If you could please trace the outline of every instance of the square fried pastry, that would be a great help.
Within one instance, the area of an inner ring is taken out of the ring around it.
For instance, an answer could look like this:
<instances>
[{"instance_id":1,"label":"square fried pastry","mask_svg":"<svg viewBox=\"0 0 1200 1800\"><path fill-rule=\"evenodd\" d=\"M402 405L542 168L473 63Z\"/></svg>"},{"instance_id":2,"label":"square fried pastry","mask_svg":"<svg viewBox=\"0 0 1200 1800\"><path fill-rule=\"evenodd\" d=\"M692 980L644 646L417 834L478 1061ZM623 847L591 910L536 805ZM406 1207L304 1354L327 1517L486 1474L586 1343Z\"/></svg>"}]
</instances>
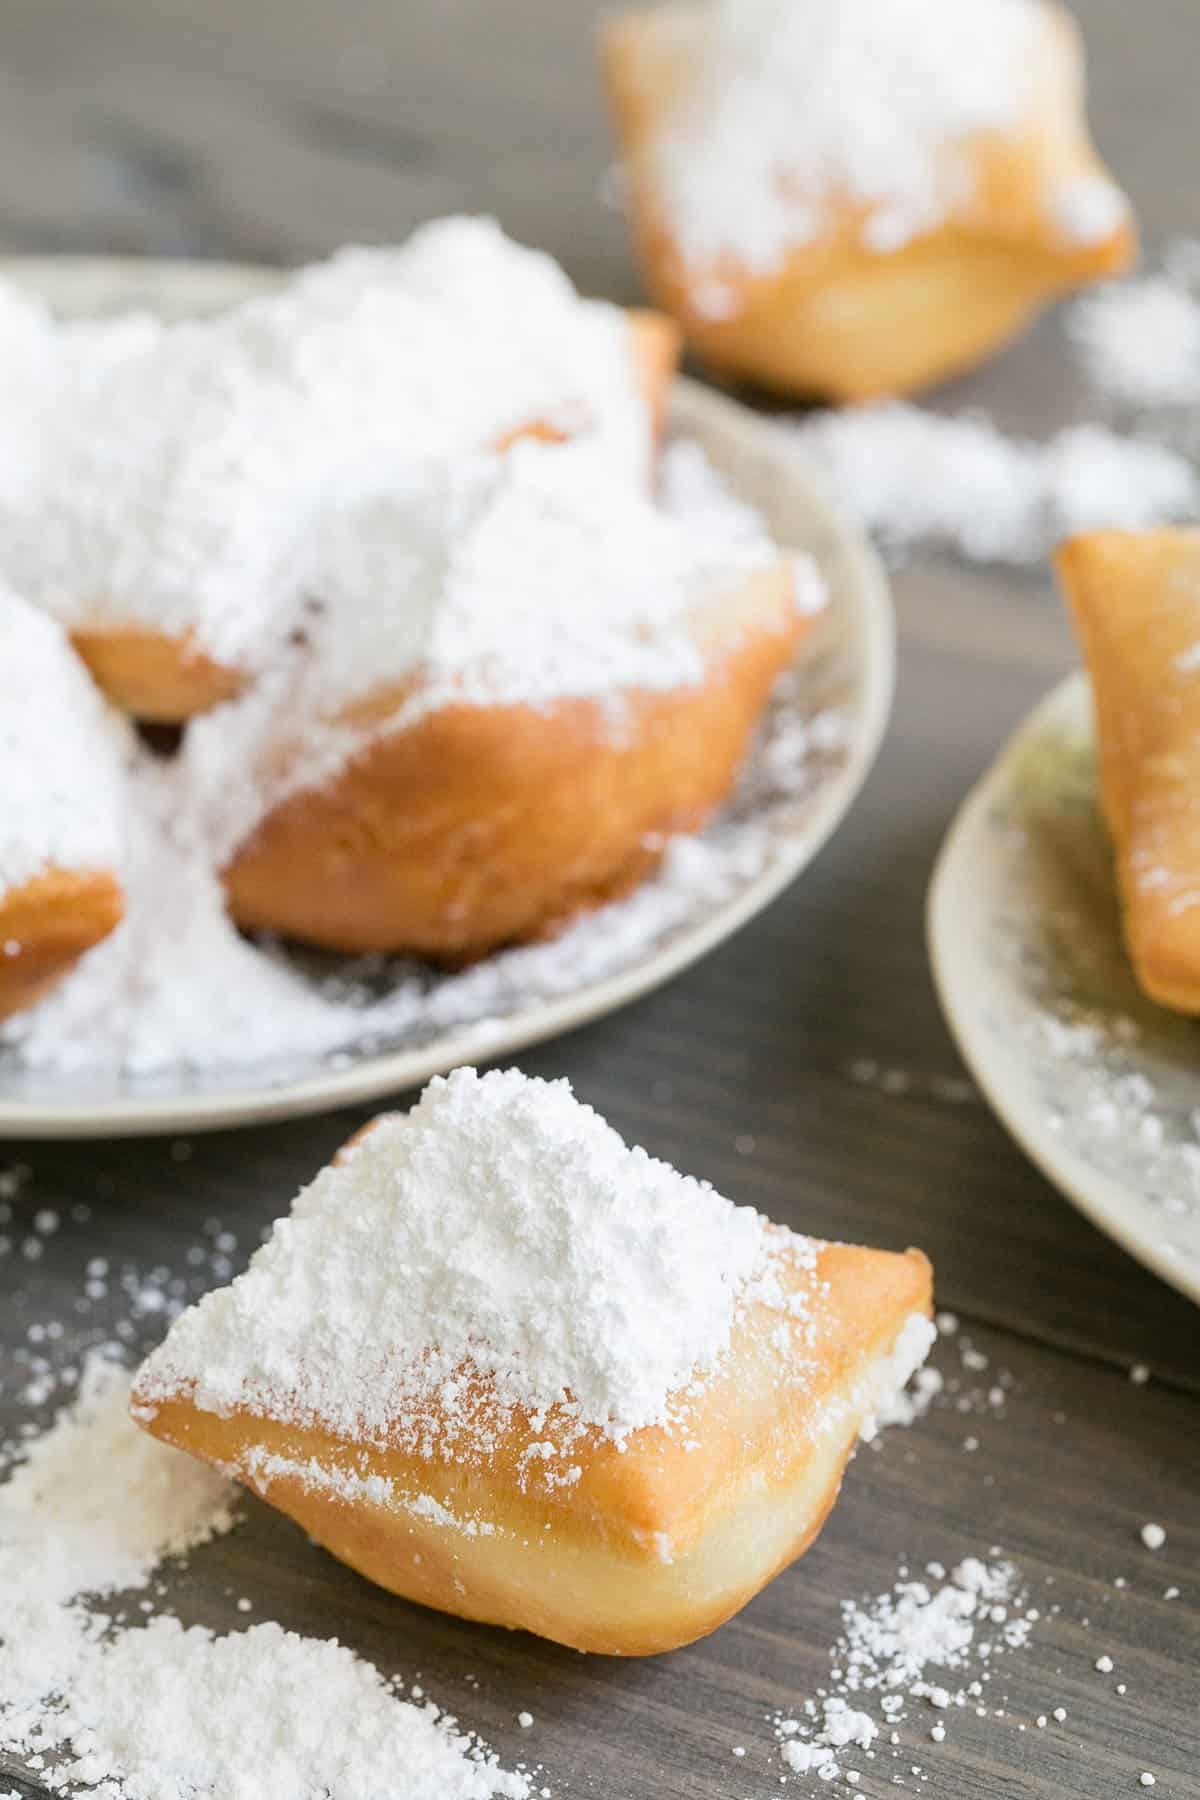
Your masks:
<instances>
[{"instance_id":1,"label":"square fried pastry","mask_svg":"<svg viewBox=\"0 0 1200 1800\"><path fill-rule=\"evenodd\" d=\"M563 1083L463 1069L431 1083L411 1113L376 1119L301 1194L242 1276L183 1314L135 1379L133 1415L148 1431L242 1480L352 1567L399 1595L473 1619L529 1630L582 1650L631 1655L668 1651L715 1629L810 1544L833 1503L851 1450L929 1351L931 1270L921 1253L892 1254L802 1238L628 1145Z\"/></svg>"},{"instance_id":2,"label":"square fried pastry","mask_svg":"<svg viewBox=\"0 0 1200 1800\"><path fill-rule=\"evenodd\" d=\"M789 394L853 400L905 391L961 371L996 348L1057 294L1126 265L1135 247L1130 210L1090 144L1083 109L1083 64L1078 34L1068 14L1042 0L679 0L620 16L603 31L602 60L622 157L632 236L650 290L713 369Z\"/></svg>"},{"instance_id":3,"label":"square fried pastry","mask_svg":"<svg viewBox=\"0 0 1200 1800\"><path fill-rule=\"evenodd\" d=\"M675 442L663 453L663 491L643 495L587 446L524 443L499 456L419 472L344 512L324 539L319 589L325 602L302 651L263 692L196 724L188 750L213 801L230 912L237 923L349 952L407 952L457 963L553 932L581 912L634 889L677 834L698 829L730 791L769 696L824 603L824 586L812 560L780 551L759 516L727 490L695 445Z\"/></svg>"},{"instance_id":4,"label":"square fried pastry","mask_svg":"<svg viewBox=\"0 0 1200 1800\"><path fill-rule=\"evenodd\" d=\"M1058 551L1056 565L1091 679L1103 806L1115 849L1126 940L1138 982L1150 998L1185 1013L1200 1013L1200 529L1168 528L1145 531L1096 531L1073 538Z\"/></svg>"}]
</instances>

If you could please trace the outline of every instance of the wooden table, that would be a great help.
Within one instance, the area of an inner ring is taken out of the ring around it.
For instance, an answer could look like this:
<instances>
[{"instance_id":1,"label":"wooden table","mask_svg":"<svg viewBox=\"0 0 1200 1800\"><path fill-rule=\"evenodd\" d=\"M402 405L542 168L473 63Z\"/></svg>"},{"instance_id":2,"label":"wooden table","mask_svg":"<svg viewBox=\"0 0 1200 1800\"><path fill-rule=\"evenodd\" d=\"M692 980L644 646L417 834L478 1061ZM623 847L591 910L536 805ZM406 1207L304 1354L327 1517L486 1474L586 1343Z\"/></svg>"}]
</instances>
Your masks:
<instances>
[{"instance_id":1,"label":"wooden table","mask_svg":"<svg viewBox=\"0 0 1200 1800\"><path fill-rule=\"evenodd\" d=\"M1200 1794L1200 1315L1086 1224L1029 1166L962 1079L929 985L921 912L933 855L956 803L1011 725L1072 659L1046 575L1000 575L928 559L900 574L901 680L893 731L863 799L815 868L740 937L660 993L522 1059L529 1072L567 1075L623 1132L769 1214L818 1233L931 1252L942 1306L956 1311L992 1373L965 1373L958 1340L938 1352L942 1370L972 1388L1008 1370L1012 1397L982 1418L945 1406L854 1463L839 1507L810 1555L712 1640L664 1660L616 1665L425 1613L367 1587L264 1508L195 1565L180 1602L187 1615L220 1626L245 1623L231 1595L251 1595L255 1615L344 1640L385 1667L416 1676L508 1759L539 1757L555 1794L638 1800L771 1794L780 1770L764 1713L799 1702L825 1679L840 1597L888 1588L902 1559L947 1562L998 1542L1017 1561L1044 1614L1030 1647L1001 1666L987 1697L1004 1718L957 1712L940 1748L914 1714L901 1761L872 1764L859 1792L892 1792L891 1775L932 1796L1118 1796L1151 1769L1163 1800ZM125 250L295 261L349 238L397 238L422 217L454 208L495 209L515 234L553 250L583 287L625 299L637 293L619 221L598 199L609 148L593 79L588 0L442 0L438 6L255 0L4 0L0 12L0 250ZM165 1141L19 1148L35 1177L16 1207L19 1230L45 1205L65 1214L39 1262L0 1262L0 1368L34 1322L69 1310L88 1256L175 1268L214 1218L238 1236L237 1260L363 1115L354 1112L191 1143L189 1157ZM1193 79L1200 28L1193 0L1090 0L1085 9L1098 137L1137 203L1150 243L1200 228ZM1038 433L1077 414L1081 401L1055 324L1048 324L944 401L988 405L1007 426ZM1149 1518L1168 1527L1167 1547L1153 1555L1137 1535ZM1031 1721L1059 1705L1068 1719L1041 1731ZM1149 1386L1130 1383L1134 1362L1152 1366ZM0 1768L19 1793L43 1790Z\"/></svg>"}]
</instances>

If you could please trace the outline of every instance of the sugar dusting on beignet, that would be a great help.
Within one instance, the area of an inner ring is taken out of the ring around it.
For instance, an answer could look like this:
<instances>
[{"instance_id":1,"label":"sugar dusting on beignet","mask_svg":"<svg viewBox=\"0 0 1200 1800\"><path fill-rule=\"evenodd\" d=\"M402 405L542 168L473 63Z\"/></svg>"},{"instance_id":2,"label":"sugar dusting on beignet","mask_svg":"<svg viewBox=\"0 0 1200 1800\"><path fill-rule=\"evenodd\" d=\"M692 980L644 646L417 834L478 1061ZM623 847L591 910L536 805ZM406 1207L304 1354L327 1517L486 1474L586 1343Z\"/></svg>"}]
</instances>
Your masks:
<instances>
[{"instance_id":1,"label":"sugar dusting on beignet","mask_svg":"<svg viewBox=\"0 0 1200 1800\"><path fill-rule=\"evenodd\" d=\"M933 1335L926 1259L821 1243L786 1231L625 1143L563 1083L462 1070L432 1083L411 1113L376 1120L304 1191L245 1273L182 1316L135 1381L134 1414L149 1430L245 1480L343 1559L396 1593L470 1617L531 1630L584 1649L636 1655L671 1648L715 1628L812 1540L835 1496L850 1448L925 1356Z\"/></svg>"}]
</instances>

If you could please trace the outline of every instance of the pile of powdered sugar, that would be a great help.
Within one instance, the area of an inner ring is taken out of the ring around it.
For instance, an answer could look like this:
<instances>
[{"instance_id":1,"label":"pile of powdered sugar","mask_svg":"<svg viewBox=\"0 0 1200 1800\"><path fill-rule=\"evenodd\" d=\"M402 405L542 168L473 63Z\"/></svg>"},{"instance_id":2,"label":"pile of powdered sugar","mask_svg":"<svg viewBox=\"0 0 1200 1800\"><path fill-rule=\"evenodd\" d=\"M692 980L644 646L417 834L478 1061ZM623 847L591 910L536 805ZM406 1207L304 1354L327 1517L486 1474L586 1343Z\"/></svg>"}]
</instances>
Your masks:
<instances>
[{"instance_id":1,"label":"pile of powdered sugar","mask_svg":"<svg viewBox=\"0 0 1200 1800\"><path fill-rule=\"evenodd\" d=\"M10 1702L21 1689L12 1647L24 1617L85 1595L101 1595L145 1587L155 1566L166 1556L178 1554L231 1528L235 1487L204 1465L164 1447L135 1428L129 1417L129 1376L117 1364L94 1354L84 1365L77 1398L47 1434L26 1441L18 1465L0 1491L2 1590L5 1602L0 1625L5 1644L1 1692Z\"/></svg>"},{"instance_id":2,"label":"pile of powdered sugar","mask_svg":"<svg viewBox=\"0 0 1200 1800\"><path fill-rule=\"evenodd\" d=\"M667 6L640 23L654 55L672 65L669 107L653 145L655 173L674 235L688 260L720 266L722 255L760 272L775 268L793 247L822 238L853 207L862 214L861 238L868 248L884 254L935 228L974 195L970 142L980 134L1017 131L1028 122L1037 98L1038 71L1069 55L1037 0L772 0L716 0L716 4ZM1126 215L1124 199L1110 183L1092 177L1049 197L1053 224L1065 241L1087 241L1112 231ZM717 277L710 300L715 312L737 303Z\"/></svg>"},{"instance_id":3,"label":"pile of powdered sugar","mask_svg":"<svg viewBox=\"0 0 1200 1800\"><path fill-rule=\"evenodd\" d=\"M814 1774L826 1782L843 1775L854 1786L861 1779L860 1770L843 1767L843 1760L873 1763L900 1742L896 1729L914 1702L930 1708L936 1719L929 1736L940 1742L947 1733L939 1715L978 1701L995 1658L1026 1644L1039 1614L1027 1606L1012 1564L967 1557L948 1573L941 1563L930 1563L919 1578L905 1572L890 1591L867 1600L842 1603L843 1633L831 1650L831 1686L798 1708L794 1716L775 1715L774 1726L782 1763L790 1774Z\"/></svg>"},{"instance_id":4,"label":"pile of powdered sugar","mask_svg":"<svg viewBox=\"0 0 1200 1800\"><path fill-rule=\"evenodd\" d=\"M527 1776L502 1770L490 1754L429 1705L405 1702L373 1668L333 1641L303 1638L270 1623L223 1637L164 1616L146 1619L155 1602L139 1602L136 1626L96 1604L119 1594L146 1593L162 1559L193 1549L232 1524L232 1486L206 1468L140 1433L128 1417L129 1378L119 1367L94 1357L85 1366L79 1397L44 1436L25 1441L19 1463L0 1488L0 1748L52 1792L88 1790L111 1800L187 1800L204 1793L230 1800L306 1800L318 1790L330 1800L357 1800L377 1788L381 1770L401 1770L411 1800L525 1800L531 1791Z\"/></svg>"},{"instance_id":5,"label":"pile of powdered sugar","mask_svg":"<svg viewBox=\"0 0 1200 1800\"><path fill-rule=\"evenodd\" d=\"M562 1081L547 1083L511 1070L484 1075L464 1068L432 1082L410 1114L390 1116L304 1190L242 1276L183 1315L137 1377L137 1403L147 1409L185 1384L199 1407L222 1414L234 1407L321 1424L353 1441L420 1442L428 1409L436 1406L443 1449L478 1458L515 1408L557 1423L568 1440L585 1427L617 1442L651 1424L674 1428L683 1395L718 1369L743 1306L753 1301L777 1308L784 1331L779 1378L801 1371L804 1323L819 1297L813 1241L768 1230L761 1216L627 1144ZM496 1416L484 1418L462 1371L473 1366L488 1377Z\"/></svg>"},{"instance_id":6,"label":"pile of powdered sugar","mask_svg":"<svg viewBox=\"0 0 1200 1800\"><path fill-rule=\"evenodd\" d=\"M452 1720L442 1720L433 1704L404 1701L375 1668L332 1639L302 1637L269 1622L221 1636L162 1616L85 1656L76 1668L68 1701L47 1720L48 1740L70 1758L57 1770L38 1769L39 1779L53 1790L88 1783L108 1800L190 1800L201 1794L233 1800L311 1800L359 1800L402 1772L404 1800L526 1800L532 1791L527 1775L505 1770Z\"/></svg>"},{"instance_id":7,"label":"pile of powdered sugar","mask_svg":"<svg viewBox=\"0 0 1200 1800\"><path fill-rule=\"evenodd\" d=\"M287 631L303 594L306 557L332 495L376 487L381 465L450 457L486 447L529 425L588 436L635 483L647 468L651 440L647 408L639 393L628 316L608 303L581 301L553 259L511 243L489 219L450 218L425 225L399 250L351 250L217 316L167 324L144 319L104 328L41 322L42 358L56 373L0 421L0 575L71 624L100 618L188 637L216 660L261 667ZM0 313L0 338L38 339L26 310L9 303Z\"/></svg>"},{"instance_id":8,"label":"pile of powdered sugar","mask_svg":"<svg viewBox=\"0 0 1200 1800\"><path fill-rule=\"evenodd\" d=\"M796 450L825 477L837 503L878 537L885 549L899 553L921 545L949 548L973 561L1028 564L1042 560L1057 542L1075 532L1102 527L1141 527L1194 513L1200 493L1192 462L1168 446L1115 432L1098 424L1076 424L1043 443L1005 436L982 413L948 417L900 402L813 415L783 429Z\"/></svg>"},{"instance_id":9,"label":"pile of powdered sugar","mask_svg":"<svg viewBox=\"0 0 1200 1800\"><path fill-rule=\"evenodd\" d=\"M53 867L69 871L114 872L123 860L126 767L133 759L133 737L126 721L102 700L55 622L25 603L0 583L0 895Z\"/></svg>"}]
</instances>

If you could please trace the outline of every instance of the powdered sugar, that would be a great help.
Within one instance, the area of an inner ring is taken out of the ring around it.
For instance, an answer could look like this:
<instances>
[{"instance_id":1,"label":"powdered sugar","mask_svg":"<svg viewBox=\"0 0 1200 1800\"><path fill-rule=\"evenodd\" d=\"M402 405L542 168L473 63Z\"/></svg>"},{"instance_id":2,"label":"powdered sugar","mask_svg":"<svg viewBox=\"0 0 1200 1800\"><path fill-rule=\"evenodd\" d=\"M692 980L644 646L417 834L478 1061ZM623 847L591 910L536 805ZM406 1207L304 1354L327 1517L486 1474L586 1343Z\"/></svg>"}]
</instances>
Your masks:
<instances>
[{"instance_id":1,"label":"powdered sugar","mask_svg":"<svg viewBox=\"0 0 1200 1800\"><path fill-rule=\"evenodd\" d=\"M38 1606L57 1605L83 1594L101 1595L144 1586L156 1564L228 1530L233 1522L234 1487L210 1469L135 1430L128 1416L130 1376L117 1365L94 1354L85 1364L77 1398L47 1434L26 1443L23 1459L0 1491L0 1570L5 1603L0 1632L10 1627L21 1596L31 1593ZM14 1690L8 1679L0 1681L0 1692L11 1698Z\"/></svg>"},{"instance_id":2,"label":"powdered sugar","mask_svg":"<svg viewBox=\"0 0 1200 1800\"><path fill-rule=\"evenodd\" d=\"M906 1385L916 1372L919 1394L924 1362L938 1335L933 1322L919 1314L912 1314L904 1323L888 1355L876 1364L867 1382L859 1382L852 1391L851 1408L863 1414L859 1434L864 1442L871 1443L876 1439L880 1429L894 1423L911 1423L906 1416Z\"/></svg>"},{"instance_id":3,"label":"powdered sugar","mask_svg":"<svg viewBox=\"0 0 1200 1800\"><path fill-rule=\"evenodd\" d=\"M1163 445L1121 435L1095 423L1067 427L1044 444L1003 436L982 413L947 417L906 404L894 403L817 416L788 429L795 446L830 480L836 500L895 552L922 544L949 547L971 560L1025 564L1040 560L1064 535L1101 526L1142 527L1186 515L1196 506L1199 490L1190 461Z\"/></svg>"},{"instance_id":4,"label":"powdered sugar","mask_svg":"<svg viewBox=\"0 0 1200 1800\"><path fill-rule=\"evenodd\" d=\"M321 1172L241 1277L184 1314L138 1376L139 1403L147 1406L183 1385L203 1409L224 1413L233 1408L321 1423L350 1440L423 1441L431 1406L440 1414L439 1442L459 1456L477 1455L515 1408L538 1419L551 1413L620 1442L646 1424L669 1424L682 1392L712 1371L728 1347L738 1310L750 1293L779 1306L785 1319L803 1310L777 1287L776 1257L795 1269L811 1268L816 1250L809 1240L766 1234L762 1217L625 1144L592 1110L576 1102L566 1081L543 1083L514 1072L459 1072L431 1083L413 1112L383 1120L344 1161ZM473 1369L487 1377L494 1402L481 1409L469 1377Z\"/></svg>"},{"instance_id":5,"label":"powdered sugar","mask_svg":"<svg viewBox=\"0 0 1200 1800\"><path fill-rule=\"evenodd\" d=\"M121 865L125 802L125 765L131 756L132 738L125 721L101 699L58 626L0 586L0 895L53 867L71 871L112 872Z\"/></svg>"},{"instance_id":6,"label":"powdered sugar","mask_svg":"<svg viewBox=\"0 0 1200 1800\"><path fill-rule=\"evenodd\" d=\"M37 439L44 480L0 485L0 573L68 621L99 618L189 635L219 660L256 667L285 632L302 594L305 558L331 493L378 481L381 464L458 456L532 425L588 435L634 484L645 472L650 442L647 409L637 390L628 318L616 306L580 301L551 258L517 247L487 220L447 219L423 227L399 250L353 250L217 317L79 338L81 327L65 327L54 352L63 368L43 403L15 422ZM0 448L0 475L20 458Z\"/></svg>"},{"instance_id":7,"label":"powdered sugar","mask_svg":"<svg viewBox=\"0 0 1200 1800\"><path fill-rule=\"evenodd\" d=\"M421 711L454 700L471 704L546 703L557 698L670 688L698 681L704 666L689 617L697 607L778 560L776 550L748 508L735 505L741 534L684 527L586 444L555 448L528 442L499 457L477 457L429 471L403 492L390 482L387 492L336 515L318 550L312 588L325 601L317 654L310 660L324 710L421 672Z\"/></svg>"},{"instance_id":8,"label":"powdered sugar","mask_svg":"<svg viewBox=\"0 0 1200 1800\"><path fill-rule=\"evenodd\" d=\"M676 446L663 457L668 478L663 503L656 505L590 444L549 447L528 442L500 457L480 455L424 468L381 469L376 495L331 505L313 552L308 588L321 599L305 625L305 645L242 698L193 723L186 752L202 811L217 822L216 855L228 856L269 807L293 791L324 785L362 745L385 730L398 731L447 704L544 706L567 697L602 701L602 727L620 735L632 695L694 685L707 673L702 638L706 609L727 602L780 557L755 512L729 494L694 444L682 445L686 481L672 475ZM808 559L797 559L797 602L810 610L822 602L820 579ZM346 711L370 698L370 726L350 723ZM671 502L680 491L688 516L676 517Z\"/></svg>"},{"instance_id":9,"label":"powdered sugar","mask_svg":"<svg viewBox=\"0 0 1200 1800\"><path fill-rule=\"evenodd\" d=\"M358 1800L402 1770L405 1800L522 1800L532 1791L526 1776L504 1771L452 1722L442 1723L435 1706L401 1701L375 1669L335 1641L301 1637L269 1622L222 1637L164 1616L104 1647L90 1646L75 1670L67 1705L47 1720L48 1742L70 1748L71 1759L48 1778L53 1791L78 1781L96 1785L112 1800L188 1800L196 1794L220 1795L222 1800L306 1800L316 1792L333 1800Z\"/></svg>"},{"instance_id":10,"label":"powdered sugar","mask_svg":"<svg viewBox=\"0 0 1200 1800\"><path fill-rule=\"evenodd\" d=\"M264 1061L289 1043L293 1052L328 1050L346 1035L347 1014L284 965L239 936L226 916L222 891L207 849L179 807L180 784L172 767L143 756L130 781L126 852L122 867L128 905L124 921L39 1008L16 1017L0 1029L32 1066L54 1066L67 1074L111 1063L133 1074L149 1074L172 1062L204 1068L233 1060Z\"/></svg>"},{"instance_id":11,"label":"powdered sugar","mask_svg":"<svg viewBox=\"0 0 1200 1800\"><path fill-rule=\"evenodd\" d=\"M223 1638L163 1616L131 1629L81 1605L81 1597L145 1589L160 1559L196 1547L231 1524L230 1485L201 1465L141 1434L128 1418L128 1375L95 1358L86 1365L80 1398L45 1436L27 1444L25 1461L0 1490L0 1753L19 1758L49 1792L86 1788L110 1800L188 1800L201 1793L226 1800L307 1800L317 1790L332 1800L353 1800L378 1789L381 1771L404 1770L404 1792L414 1800L524 1800L531 1790L526 1776L501 1770L492 1756L428 1704L404 1703L374 1669L334 1642L301 1638L270 1622Z\"/></svg>"},{"instance_id":12,"label":"powdered sugar","mask_svg":"<svg viewBox=\"0 0 1200 1800\"><path fill-rule=\"evenodd\" d=\"M1043 7L1031 0L819 0L718 0L714 6L669 6L643 24L671 53L675 99L654 151L671 223L686 257L698 263L714 263L726 252L754 270L772 270L793 246L818 239L843 217L847 204L862 213L862 242L882 254L933 228L973 194L973 177L967 147L978 133L1014 130L1029 116L1035 90L1033 73L1041 57L1055 54Z\"/></svg>"},{"instance_id":13,"label":"powdered sugar","mask_svg":"<svg viewBox=\"0 0 1200 1800\"><path fill-rule=\"evenodd\" d=\"M322 1463L313 1457L299 1462L267 1451L254 1444L240 1452L234 1473L266 1498L274 1482L285 1479L312 1491L332 1493L344 1500L409 1513L414 1517L468 1537L494 1536L496 1529L494 1522L477 1515L452 1511L445 1503L426 1492L406 1493L399 1490L395 1481L382 1475Z\"/></svg>"},{"instance_id":14,"label":"powdered sugar","mask_svg":"<svg viewBox=\"0 0 1200 1800\"><path fill-rule=\"evenodd\" d=\"M836 1650L844 1684L850 1692L902 1689L911 1695L929 1667L952 1672L966 1667L971 1650L988 1657L992 1651L977 1640L978 1627L991 1625L990 1607L1003 1604L1006 1612L1014 1603L1017 1576L1009 1563L986 1564L973 1556L958 1564L947 1581L932 1586L922 1579L906 1580L866 1605L847 1602L843 1608L844 1634ZM1028 1634L1021 1617L1006 1618L997 1636L1007 1648L1024 1641Z\"/></svg>"},{"instance_id":15,"label":"powdered sugar","mask_svg":"<svg viewBox=\"0 0 1200 1800\"><path fill-rule=\"evenodd\" d=\"M1200 262L1197 245L1185 240L1168 247L1160 270L1139 279L1109 284L1076 302L1068 316L1068 329L1090 381L1106 396L1134 407L1184 407L1200 399Z\"/></svg>"},{"instance_id":16,"label":"powdered sugar","mask_svg":"<svg viewBox=\"0 0 1200 1800\"><path fill-rule=\"evenodd\" d=\"M930 1563L923 1578L911 1578L904 1569L892 1590L865 1601L847 1601L842 1604L843 1633L831 1650L832 1691L804 1702L794 1717L776 1716L775 1731L784 1765L792 1773L813 1773L828 1781L845 1772L840 1759L858 1749L873 1757L872 1747L885 1729L891 1734L914 1700L941 1710L966 1705L971 1694L982 1692L978 1679L968 1684L962 1680L973 1668L985 1672L996 1657L1026 1644L1038 1613L1026 1608L1013 1565L968 1556L948 1574L941 1563ZM934 1741L945 1740L945 1728L937 1725L930 1734ZM929 1679L933 1670L950 1681Z\"/></svg>"}]
</instances>

